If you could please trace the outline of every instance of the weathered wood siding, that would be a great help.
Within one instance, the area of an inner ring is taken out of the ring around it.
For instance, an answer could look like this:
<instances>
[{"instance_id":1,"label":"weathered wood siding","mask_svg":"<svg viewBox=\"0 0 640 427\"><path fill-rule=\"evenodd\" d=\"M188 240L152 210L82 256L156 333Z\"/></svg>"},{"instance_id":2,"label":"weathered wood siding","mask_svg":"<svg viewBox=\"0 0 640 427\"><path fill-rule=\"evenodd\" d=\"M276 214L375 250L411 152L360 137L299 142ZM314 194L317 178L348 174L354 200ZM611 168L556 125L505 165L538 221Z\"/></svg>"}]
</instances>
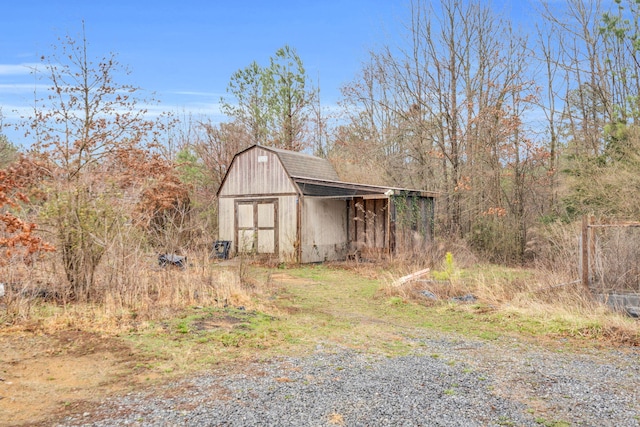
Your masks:
<instances>
[{"instance_id":1,"label":"weathered wood siding","mask_svg":"<svg viewBox=\"0 0 640 427\"><path fill-rule=\"evenodd\" d=\"M218 234L219 240L230 241L235 243L235 239L234 235L235 225L234 198L220 198L218 202L218 222L219 230ZM231 244L231 250L233 253L235 245Z\"/></svg>"},{"instance_id":2,"label":"weathered wood siding","mask_svg":"<svg viewBox=\"0 0 640 427\"><path fill-rule=\"evenodd\" d=\"M279 232L279 257L280 261L292 262L297 260L296 248L298 243L297 228L297 195L283 196L278 197L279 208L278 210Z\"/></svg>"},{"instance_id":3,"label":"weathered wood siding","mask_svg":"<svg viewBox=\"0 0 640 427\"><path fill-rule=\"evenodd\" d=\"M237 246L236 243L238 225L243 226L247 226L247 224L236 224L236 206L240 206L240 209L247 205L237 205L235 201L255 201L277 199L278 228L278 242L273 241L273 245L278 247L278 258L282 261L296 261L297 219L296 213L297 209L296 196L281 196L279 197L255 197L251 198L241 197L235 198L229 197L219 198L219 239L232 242L231 247L231 254L235 254ZM244 217L240 214L240 218Z\"/></svg>"},{"instance_id":4,"label":"weathered wood siding","mask_svg":"<svg viewBox=\"0 0 640 427\"><path fill-rule=\"evenodd\" d=\"M344 200L317 199L310 197L303 198L302 211L301 262L306 263L333 260L340 260L345 258L348 243L346 227L347 223L347 206Z\"/></svg>"},{"instance_id":5,"label":"weathered wood siding","mask_svg":"<svg viewBox=\"0 0 640 427\"><path fill-rule=\"evenodd\" d=\"M220 198L231 196L269 195L290 194L294 193L296 189L288 176L276 154L265 150L259 147L254 148L245 152L236 157L227 175L219 194Z\"/></svg>"}]
</instances>

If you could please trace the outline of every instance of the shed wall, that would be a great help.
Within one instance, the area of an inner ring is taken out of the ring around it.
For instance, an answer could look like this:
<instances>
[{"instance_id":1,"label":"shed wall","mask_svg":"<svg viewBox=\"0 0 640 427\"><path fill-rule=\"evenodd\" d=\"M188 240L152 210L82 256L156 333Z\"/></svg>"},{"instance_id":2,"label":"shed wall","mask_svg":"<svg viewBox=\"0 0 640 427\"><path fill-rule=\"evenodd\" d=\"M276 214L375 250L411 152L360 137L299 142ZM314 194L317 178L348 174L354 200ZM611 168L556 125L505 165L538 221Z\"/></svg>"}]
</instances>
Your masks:
<instances>
[{"instance_id":1,"label":"shed wall","mask_svg":"<svg viewBox=\"0 0 640 427\"><path fill-rule=\"evenodd\" d=\"M292 194L296 192L294 185L284 169L276 154L258 147L249 150L236 157L226 177L219 194L220 197L233 196L264 195Z\"/></svg>"},{"instance_id":2,"label":"shed wall","mask_svg":"<svg viewBox=\"0 0 640 427\"><path fill-rule=\"evenodd\" d=\"M220 240L229 241L234 242L231 246L232 253L234 247L235 241L234 231L235 229L234 200L233 198L220 198L218 202L218 229L219 227L218 235Z\"/></svg>"},{"instance_id":3,"label":"shed wall","mask_svg":"<svg viewBox=\"0 0 640 427\"><path fill-rule=\"evenodd\" d=\"M347 222L346 202L342 200L320 199L305 197L302 204L301 245L301 262L306 263L345 259L348 242L346 226Z\"/></svg>"},{"instance_id":4,"label":"shed wall","mask_svg":"<svg viewBox=\"0 0 640 427\"><path fill-rule=\"evenodd\" d=\"M298 195L282 196L278 197L279 203L279 246L279 257L280 261L288 261L286 262L296 261L297 233L297 205Z\"/></svg>"}]
</instances>

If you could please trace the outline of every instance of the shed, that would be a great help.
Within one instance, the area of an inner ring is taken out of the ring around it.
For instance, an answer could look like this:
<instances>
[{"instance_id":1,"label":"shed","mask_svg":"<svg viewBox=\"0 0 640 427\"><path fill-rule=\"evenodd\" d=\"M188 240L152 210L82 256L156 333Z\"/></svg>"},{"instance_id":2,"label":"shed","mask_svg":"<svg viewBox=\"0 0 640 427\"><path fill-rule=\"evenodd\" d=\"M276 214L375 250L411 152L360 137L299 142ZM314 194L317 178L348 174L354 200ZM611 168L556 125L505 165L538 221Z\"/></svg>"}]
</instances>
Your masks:
<instances>
[{"instance_id":1,"label":"shed","mask_svg":"<svg viewBox=\"0 0 640 427\"><path fill-rule=\"evenodd\" d=\"M281 261L292 261L306 263L345 259L351 255L365 254L382 256L408 250L423 250L432 242L435 193L417 190L343 182L328 160L303 153L255 145L235 155L218 191L219 240L230 241L231 254L248 253L273 256Z\"/></svg>"}]
</instances>

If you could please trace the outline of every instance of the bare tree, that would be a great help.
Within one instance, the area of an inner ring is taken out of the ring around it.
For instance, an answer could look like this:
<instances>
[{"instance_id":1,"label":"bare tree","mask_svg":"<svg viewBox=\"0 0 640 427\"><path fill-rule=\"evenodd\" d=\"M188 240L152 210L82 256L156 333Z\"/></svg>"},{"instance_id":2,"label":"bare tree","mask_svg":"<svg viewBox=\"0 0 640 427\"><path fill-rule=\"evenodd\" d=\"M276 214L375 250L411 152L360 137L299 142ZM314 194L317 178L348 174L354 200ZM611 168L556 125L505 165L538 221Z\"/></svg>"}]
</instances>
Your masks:
<instances>
[{"instance_id":1,"label":"bare tree","mask_svg":"<svg viewBox=\"0 0 640 427\"><path fill-rule=\"evenodd\" d=\"M362 141L367 141L367 150L385 172L388 183L438 190L442 192L440 222L446 232L472 239L476 236L480 247L495 249L495 239L502 239L499 253L521 257L527 230L533 220L527 212L534 199L531 184L540 160L548 157L540 143L525 135L524 116L532 108L537 90L529 69L528 42L480 2L465 2L454 0L427 2L411 1L411 15L404 44L386 47L372 54L359 79L344 89L345 99L353 108L348 129ZM517 227L512 233L504 233L511 226Z\"/></svg>"},{"instance_id":2,"label":"bare tree","mask_svg":"<svg viewBox=\"0 0 640 427\"><path fill-rule=\"evenodd\" d=\"M566 74L564 95L561 99L565 105L563 121L566 130L565 134L570 138L568 142L575 154L583 154L596 156L602 153L605 145L603 137L604 126L611 120L613 109L610 84L607 78L605 46L604 38L599 29L604 11L601 1L569 0L561 10L553 7L552 3L543 3L542 17L550 25L549 32L556 37L548 42L560 48L558 63Z\"/></svg>"},{"instance_id":3,"label":"bare tree","mask_svg":"<svg viewBox=\"0 0 640 427\"><path fill-rule=\"evenodd\" d=\"M150 101L138 97L139 89L131 85L118 83L115 79L129 73L119 64L113 54L95 61L89 57L89 46L83 29L82 39L76 40L68 36L54 46L52 54L42 58L45 73L39 77L47 79L51 85L46 97L36 98L33 115L25 120L34 139L33 150L47 156L49 173L52 178L47 204L43 212L56 231L59 249L72 297L79 299L91 298L95 272L104 254L109 235L115 225L126 220L124 212L117 210L123 187L131 183L129 174L117 175L113 174L121 160L128 157L131 150L147 149L155 144L162 130L162 122L149 119L143 105Z\"/></svg>"}]
</instances>

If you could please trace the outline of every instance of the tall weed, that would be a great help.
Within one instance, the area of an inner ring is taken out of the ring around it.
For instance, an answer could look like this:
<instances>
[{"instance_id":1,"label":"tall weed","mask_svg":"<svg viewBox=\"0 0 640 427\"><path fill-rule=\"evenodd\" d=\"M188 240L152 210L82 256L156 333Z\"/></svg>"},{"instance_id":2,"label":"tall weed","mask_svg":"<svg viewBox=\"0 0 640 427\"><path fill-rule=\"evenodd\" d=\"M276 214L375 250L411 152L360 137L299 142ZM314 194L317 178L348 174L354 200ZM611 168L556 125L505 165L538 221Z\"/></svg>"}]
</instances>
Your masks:
<instances>
[{"instance_id":1,"label":"tall weed","mask_svg":"<svg viewBox=\"0 0 640 427\"><path fill-rule=\"evenodd\" d=\"M196 306L240 306L251 308L256 305L254 297L261 289L244 285L240 279L239 269L235 266L225 267L211 260L206 252L190 256L186 268L170 267L159 267L156 255L150 255L139 249L120 253L118 257L111 256L97 269L93 301L69 301L65 296L64 276L53 257L36 265L3 267L5 275L11 282L4 297L0 298L0 323L6 327L13 325L36 324L46 329L56 329L62 327L115 328L127 329L141 322L163 318L186 308Z\"/></svg>"}]
</instances>

